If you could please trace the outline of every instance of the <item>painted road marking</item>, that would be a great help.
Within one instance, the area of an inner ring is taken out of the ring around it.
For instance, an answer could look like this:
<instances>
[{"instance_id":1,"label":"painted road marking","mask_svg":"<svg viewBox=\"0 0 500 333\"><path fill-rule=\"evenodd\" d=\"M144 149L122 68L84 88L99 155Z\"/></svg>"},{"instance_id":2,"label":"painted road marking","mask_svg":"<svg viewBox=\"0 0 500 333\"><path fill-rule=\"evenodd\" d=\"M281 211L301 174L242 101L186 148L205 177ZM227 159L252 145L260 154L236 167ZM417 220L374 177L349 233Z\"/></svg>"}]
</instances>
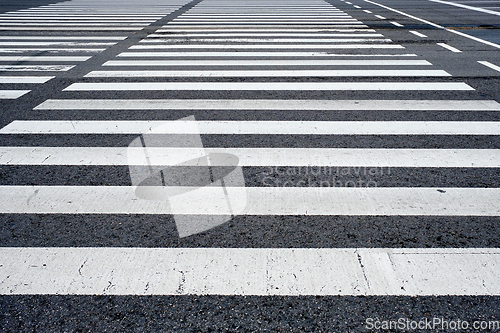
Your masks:
<instances>
[{"instance_id":1,"label":"painted road marking","mask_svg":"<svg viewBox=\"0 0 500 333\"><path fill-rule=\"evenodd\" d=\"M373 33L364 33L367 31L362 31L362 33L310 33L306 32L302 33L285 33L275 32L253 33L246 33L242 32L236 33L235 32L229 33L204 33L206 34L198 33L172 34L153 34L146 36L149 38L174 38L197 37L255 37L322 37L383 37L383 34Z\"/></svg>"},{"instance_id":2,"label":"painted road marking","mask_svg":"<svg viewBox=\"0 0 500 333\"><path fill-rule=\"evenodd\" d=\"M125 40L129 36L0 36L0 40Z\"/></svg>"},{"instance_id":3,"label":"painted road marking","mask_svg":"<svg viewBox=\"0 0 500 333\"><path fill-rule=\"evenodd\" d=\"M474 89L465 83L455 82L116 82L107 82L103 83L74 83L62 91L175 91L188 90L195 91L199 90L214 91L286 91L302 91L306 90L313 91L331 90L338 91L362 91L366 90L377 91L443 91L447 90L456 91L473 91Z\"/></svg>"},{"instance_id":4,"label":"painted road marking","mask_svg":"<svg viewBox=\"0 0 500 333\"><path fill-rule=\"evenodd\" d=\"M173 70L169 71L154 70L152 71L93 71L83 77L441 77L452 76L443 70L266 70L214 70L198 71L194 70L182 71L177 71Z\"/></svg>"},{"instance_id":5,"label":"painted road marking","mask_svg":"<svg viewBox=\"0 0 500 333\"><path fill-rule=\"evenodd\" d=\"M74 24L66 27L55 26L53 27L42 26L44 27L34 26L35 27L26 26L18 26L14 27L10 26L5 27L0 25L0 30L13 31L136 31L143 30L144 27L119 26L115 27L89 27L75 26Z\"/></svg>"},{"instance_id":6,"label":"painted road marking","mask_svg":"<svg viewBox=\"0 0 500 333\"><path fill-rule=\"evenodd\" d=\"M318 295L386 296L391 295L412 296L485 295L500 296L500 253L498 249L478 248L419 248L397 249L384 248L274 249L240 248L20 248L0 248L0 295L40 294L51 295L259 295L263 296L278 295L285 296Z\"/></svg>"},{"instance_id":7,"label":"painted road marking","mask_svg":"<svg viewBox=\"0 0 500 333\"><path fill-rule=\"evenodd\" d=\"M265 51L255 52L238 52L234 51L224 52L219 52L213 51L207 52L203 51L163 52L139 52L124 52L117 55L117 57L232 57L230 58L239 57L260 57L264 58L271 57L370 57L416 57L416 54L356 54L342 53L320 52L288 52L284 51L278 52L269 52ZM231 61L231 59L227 59L226 61ZM252 59L253 62L256 59Z\"/></svg>"},{"instance_id":8,"label":"painted road marking","mask_svg":"<svg viewBox=\"0 0 500 333\"><path fill-rule=\"evenodd\" d=\"M239 100L229 99L197 99L191 100L185 99L85 99L48 99L33 109L38 110L113 110L117 111L126 110L248 110L293 110L316 111L360 110L401 111L463 111L467 112L482 111L500 111L500 103L493 100L251 100L243 99Z\"/></svg>"},{"instance_id":9,"label":"painted road marking","mask_svg":"<svg viewBox=\"0 0 500 333\"><path fill-rule=\"evenodd\" d=\"M314 39L309 38L305 39L297 38L270 38L217 38L213 39L205 38L189 38L189 42L195 43L206 42L224 42L228 43L232 42L259 43L330 43L374 43L378 42L383 43L392 43L392 40L388 39L351 38L331 39L318 38ZM142 43L185 43L187 38L180 38L178 39L148 39L140 41Z\"/></svg>"},{"instance_id":10,"label":"painted road marking","mask_svg":"<svg viewBox=\"0 0 500 333\"><path fill-rule=\"evenodd\" d=\"M500 212L500 188L459 188L389 187L307 187L307 180L299 187L225 187L230 196L242 201L244 209L240 215L335 216L473 216L498 216ZM154 187L155 193L164 193L165 198L171 193L177 193L181 190L190 192L190 200L176 200L176 205L165 204L167 199L149 200L137 198L135 186L0 186L0 213L5 214L143 214L204 215L231 215L227 207L213 204L216 197L220 196L220 187ZM332 186L332 182L327 183Z\"/></svg>"},{"instance_id":11,"label":"painted road marking","mask_svg":"<svg viewBox=\"0 0 500 333\"><path fill-rule=\"evenodd\" d=\"M36 42L27 41L29 42L23 42L3 41L5 42L0 42L0 46L28 46L32 47L35 46L108 46L115 45L117 42L82 42L60 41L56 41Z\"/></svg>"},{"instance_id":12,"label":"painted road marking","mask_svg":"<svg viewBox=\"0 0 500 333\"><path fill-rule=\"evenodd\" d=\"M259 32L263 33L274 32L296 32L294 33L313 32L321 33L340 32L348 33L357 32L375 32L375 29L361 28L357 28L347 27L334 29L326 28L309 28L301 26L291 26L287 28L281 29L271 29L273 28L259 29L257 25L256 27L251 28L247 29L230 29L231 33L236 33ZM169 29L163 28L159 29L154 32L157 33L190 33L195 32L197 33L202 32L213 33L214 29L205 28L189 29L184 29L182 28Z\"/></svg>"},{"instance_id":13,"label":"painted road marking","mask_svg":"<svg viewBox=\"0 0 500 333\"><path fill-rule=\"evenodd\" d=\"M289 135L305 134L310 135L500 135L500 122L433 121L198 121L194 122L177 120L173 121L40 121L26 121L16 120L0 130L0 134L149 134L249 134L272 135L276 134Z\"/></svg>"},{"instance_id":14,"label":"painted road marking","mask_svg":"<svg viewBox=\"0 0 500 333\"><path fill-rule=\"evenodd\" d=\"M462 52L462 51L445 43L437 43L437 45L438 45L449 50L453 52L458 53Z\"/></svg>"},{"instance_id":15,"label":"painted road marking","mask_svg":"<svg viewBox=\"0 0 500 333\"><path fill-rule=\"evenodd\" d=\"M32 90L0 90L0 99L16 99L30 92Z\"/></svg>"},{"instance_id":16,"label":"painted road marking","mask_svg":"<svg viewBox=\"0 0 500 333\"><path fill-rule=\"evenodd\" d=\"M289 296L312 295L374 296L399 295L411 296L484 295L500 295L500 289L497 282L500 278L500 254L497 249L427 248L398 249L380 248L318 249L179 248L13 248L0 248L0 277L0 295L38 294L43 295L256 295L267 296L274 295Z\"/></svg>"},{"instance_id":17,"label":"painted road marking","mask_svg":"<svg viewBox=\"0 0 500 333\"><path fill-rule=\"evenodd\" d=\"M444 27L429 21L408 14L400 11L369 0L364 0L364 1L381 7L386 9L397 13L413 19L430 25L447 31L479 42L488 45L498 48L500 48L500 45L466 34L462 32L451 29L448 29Z\"/></svg>"},{"instance_id":18,"label":"painted road marking","mask_svg":"<svg viewBox=\"0 0 500 333\"><path fill-rule=\"evenodd\" d=\"M54 76L0 76L0 83L44 83L54 78Z\"/></svg>"},{"instance_id":19,"label":"painted road marking","mask_svg":"<svg viewBox=\"0 0 500 333\"><path fill-rule=\"evenodd\" d=\"M92 57L86 56L0 56L0 61L21 62L29 61L32 62L46 62L50 61L55 62L82 62L87 60Z\"/></svg>"},{"instance_id":20,"label":"painted road marking","mask_svg":"<svg viewBox=\"0 0 500 333\"><path fill-rule=\"evenodd\" d=\"M428 1L444 4L454 6L471 10L482 12L494 15L500 16L500 12L496 11L489 10L487 9L470 6L458 3L451 2L439 0L430 0Z\"/></svg>"},{"instance_id":21,"label":"painted road marking","mask_svg":"<svg viewBox=\"0 0 500 333\"><path fill-rule=\"evenodd\" d=\"M35 72L40 71L67 71L76 66L73 65L0 65L0 71L4 71L8 72L13 71L31 71Z\"/></svg>"},{"instance_id":22,"label":"painted road marking","mask_svg":"<svg viewBox=\"0 0 500 333\"><path fill-rule=\"evenodd\" d=\"M165 45L152 45L138 44L130 47L131 50L138 49L404 49L403 46L395 44L346 44L326 45L304 44L270 44L264 45L260 44L252 45L239 45L233 44L228 45L220 44L221 45L213 44L189 44L183 45L179 44Z\"/></svg>"},{"instance_id":23,"label":"painted road marking","mask_svg":"<svg viewBox=\"0 0 500 333\"><path fill-rule=\"evenodd\" d=\"M411 167L500 168L500 150L496 149L406 149L400 148L394 149L372 148L205 148L206 153L221 154L230 154L238 157L240 166L301 166L305 165L322 166ZM142 149L138 148L114 147L0 147L0 165L148 165L141 155ZM191 148L176 148L152 147L147 150L155 158L154 165L161 165L170 166L185 162L187 156L204 156L203 149ZM199 162L193 160L194 165Z\"/></svg>"},{"instance_id":24,"label":"painted road marking","mask_svg":"<svg viewBox=\"0 0 500 333\"><path fill-rule=\"evenodd\" d=\"M496 71L500 72L500 66L498 66L486 61L479 61L477 62L492 69Z\"/></svg>"},{"instance_id":25,"label":"painted road marking","mask_svg":"<svg viewBox=\"0 0 500 333\"><path fill-rule=\"evenodd\" d=\"M411 33L415 35L423 38L427 38L429 36L426 36L426 35L416 31L408 31Z\"/></svg>"},{"instance_id":26,"label":"painted road marking","mask_svg":"<svg viewBox=\"0 0 500 333\"><path fill-rule=\"evenodd\" d=\"M342 24L338 23L326 23L310 24L306 23L298 24L300 23L291 24L293 23L285 24L268 24L272 22L268 22L266 25L257 23L253 24L234 24L230 23L223 25L212 25L208 24L192 25L187 25L187 21L185 24L172 23L165 27L171 28L176 26L176 24L179 28L190 29L200 29L198 28L212 29L212 31L215 29L235 29L258 28L262 30L266 30L270 28L285 28L296 27L320 29L339 28L368 28L368 25L360 24L356 22L347 22Z\"/></svg>"},{"instance_id":27,"label":"painted road marking","mask_svg":"<svg viewBox=\"0 0 500 333\"><path fill-rule=\"evenodd\" d=\"M385 20L386 18L384 16L378 15L373 15L376 17L380 19Z\"/></svg>"},{"instance_id":28,"label":"painted road marking","mask_svg":"<svg viewBox=\"0 0 500 333\"><path fill-rule=\"evenodd\" d=\"M403 27L405 26L397 22L391 21L390 23L398 27Z\"/></svg>"},{"instance_id":29,"label":"painted road marking","mask_svg":"<svg viewBox=\"0 0 500 333\"><path fill-rule=\"evenodd\" d=\"M107 49L91 49L71 48L67 49L61 48L0 48L0 53L12 53L16 54L20 53L41 52L47 53L49 54L53 53L57 54L60 53L99 53L104 51Z\"/></svg>"}]
</instances>

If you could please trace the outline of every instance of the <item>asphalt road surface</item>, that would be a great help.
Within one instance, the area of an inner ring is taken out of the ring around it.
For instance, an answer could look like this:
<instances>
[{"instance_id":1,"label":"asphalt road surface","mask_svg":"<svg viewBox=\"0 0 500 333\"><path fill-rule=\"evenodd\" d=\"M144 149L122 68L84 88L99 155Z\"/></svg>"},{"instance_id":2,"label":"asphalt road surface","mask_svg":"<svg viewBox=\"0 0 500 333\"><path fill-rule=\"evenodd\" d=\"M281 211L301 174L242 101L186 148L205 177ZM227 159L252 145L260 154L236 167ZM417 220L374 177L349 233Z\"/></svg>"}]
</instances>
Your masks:
<instances>
[{"instance_id":1,"label":"asphalt road surface","mask_svg":"<svg viewBox=\"0 0 500 333\"><path fill-rule=\"evenodd\" d=\"M439 0L271 0L144 0L74 0L66 1L0 2L0 329L4 332L364 332L376 331L467 332L500 332L500 36L500 2L492 0L443 1Z\"/></svg>"}]
</instances>

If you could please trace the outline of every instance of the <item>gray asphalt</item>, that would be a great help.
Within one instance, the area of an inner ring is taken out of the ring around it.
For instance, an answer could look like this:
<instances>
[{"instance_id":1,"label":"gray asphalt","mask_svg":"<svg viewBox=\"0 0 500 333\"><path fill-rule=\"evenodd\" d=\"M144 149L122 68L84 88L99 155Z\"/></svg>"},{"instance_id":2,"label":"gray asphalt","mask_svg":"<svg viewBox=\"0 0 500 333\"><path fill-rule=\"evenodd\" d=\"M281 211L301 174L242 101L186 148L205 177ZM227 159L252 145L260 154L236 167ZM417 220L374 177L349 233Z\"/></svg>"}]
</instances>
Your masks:
<instances>
[{"instance_id":1,"label":"gray asphalt","mask_svg":"<svg viewBox=\"0 0 500 333\"><path fill-rule=\"evenodd\" d=\"M366 332L365 319L397 320L401 318L416 320L435 317L466 320L500 320L500 298L479 296L399 297L338 297L302 296L298 297L218 296L63 296L32 295L28 296L0 296L0 331L5 332ZM154 120L177 119L193 115L199 120L420 120L500 121L498 112L373 111L325 112L298 111L294 112L198 111L108 111L96 112L80 110L43 112L32 109L47 99L72 98L143 98L344 99L409 99L500 100L500 74L476 62L487 61L500 65L499 50L361 0L351 1L358 9L344 2L329 0L331 4L351 15L434 65L434 69L443 69L454 76L450 78L373 78L207 79L189 79L189 81L254 81L329 82L338 81L465 82L477 90L470 92L297 92L62 92L64 88L75 82L107 82L115 79L85 79L81 77L93 70L101 69L101 65L197 3L192 2L140 32L128 33L129 38L42 85L0 85L0 89L32 89L31 93L16 100L1 101L0 128L15 120ZM0 247L173 247L324 248L379 247L402 248L500 248L500 217L408 217L312 216L240 216L223 225L203 233L180 239L172 217L148 215L74 215L0 214ZM349 148L500 148L497 136L350 136L258 135L203 135L204 147L318 147ZM93 166L0 166L0 185L131 185L127 167ZM455 30L499 43L500 17L424 0L376 0L375 2ZM500 169L394 168L373 178L379 186L463 187L499 188ZM0 146L93 146L126 147L134 137L126 135L1 135ZM266 186L262 177L265 168L243 167L246 186ZM5 0L0 3L0 13L56 2L44 1L18 2ZM6 32L1 35L50 35L51 32ZM463 51L455 54L437 45L444 42ZM271 176L274 186L284 180L278 173ZM424 40L407 31L416 30L429 36ZM467 5L484 7L485 1L467 1ZM349 174L338 178L344 182L360 178ZM167 82L175 79L154 78L147 81ZM311 186L324 179L319 176L311 179ZM395 27L389 21L397 21L405 27ZM386 17L384 21L374 18L374 13ZM133 82L145 81L141 79L122 79ZM95 32L95 36L114 33ZM307 177L299 174L297 180Z\"/></svg>"}]
</instances>

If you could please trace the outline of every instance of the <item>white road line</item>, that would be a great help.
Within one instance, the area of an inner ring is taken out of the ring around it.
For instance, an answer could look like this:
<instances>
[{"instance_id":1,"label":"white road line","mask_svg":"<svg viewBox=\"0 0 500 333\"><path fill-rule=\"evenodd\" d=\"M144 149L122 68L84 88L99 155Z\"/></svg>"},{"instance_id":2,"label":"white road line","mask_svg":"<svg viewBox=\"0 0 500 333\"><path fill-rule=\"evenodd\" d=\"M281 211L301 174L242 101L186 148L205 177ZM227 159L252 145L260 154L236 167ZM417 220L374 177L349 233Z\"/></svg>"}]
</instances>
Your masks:
<instances>
[{"instance_id":1,"label":"white road line","mask_svg":"<svg viewBox=\"0 0 500 333\"><path fill-rule=\"evenodd\" d=\"M126 24L130 26L135 26L144 27L150 24L148 23L124 23L120 22L114 23L89 23L73 22L69 21L65 23L28 23L17 22L9 23L0 23L3 28L7 27L11 27L15 28L17 26L24 27L22 26L37 27L64 27L68 26L75 27L73 26L86 27L98 27L115 26L120 24Z\"/></svg>"},{"instance_id":2,"label":"white road line","mask_svg":"<svg viewBox=\"0 0 500 333\"><path fill-rule=\"evenodd\" d=\"M496 249L462 248L410 248L406 249L374 248L297 248L293 249L229 248L64 248L14 248L2 247L0 251L0 295L219 295L298 296L302 295L403 296L479 296L500 296L500 252Z\"/></svg>"},{"instance_id":3,"label":"white road line","mask_svg":"<svg viewBox=\"0 0 500 333\"><path fill-rule=\"evenodd\" d=\"M338 19L353 19L352 16L345 13L335 12L337 13L326 13L322 14L318 13L301 14L295 13L297 14L270 14L266 15L250 14L242 14L214 15L184 15L178 17L174 20L191 21L201 21L214 20L213 22L221 20L246 20L244 19L261 20L286 19L311 20L322 19L320 20L331 19L333 20Z\"/></svg>"},{"instance_id":4,"label":"white road line","mask_svg":"<svg viewBox=\"0 0 500 333\"><path fill-rule=\"evenodd\" d=\"M444 188L340 187L226 187L227 192L245 208L240 215L297 215L314 216L349 215L364 216L368 215L385 216L500 216L500 188ZM212 204L219 193L221 188L213 187L195 187L186 189L191 193L189 200L176 200L176 205L169 205L167 200L147 200L138 198L135 193L136 186L0 186L0 213L5 214L149 214L200 215L229 215L228 209ZM179 187L156 187L155 191L166 196L174 191L180 191ZM307 186L306 179L301 186Z\"/></svg>"},{"instance_id":5,"label":"white road line","mask_svg":"<svg viewBox=\"0 0 500 333\"><path fill-rule=\"evenodd\" d=\"M81 42L59 41L34 42L30 41L26 42L21 42L3 41L5 42L0 42L0 46L31 46L29 47L38 46L82 46L86 47L93 46L108 46L115 45L117 42Z\"/></svg>"},{"instance_id":6,"label":"white road line","mask_svg":"<svg viewBox=\"0 0 500 333\"><path fill-rule=\"evenodd\" d=\"M363 10L363 12L371 14L372 12L368 10Z\"/></svg>"},{"instance_id":7,"label":"white road line","mask_svg":"<svg viewBox=\"0 0 500 333\"><path fill-rule=\"evenodd\" d=\"M0 40L125 40L128 36L0 36Z\"/></svg>"},{"instance_id":8,"label":"white road line","mask_svg":"<svg viewBox=\"0 0 500 333\"><path fill-rule=\"evenodd\" d=\"M267 134L272 135L276 134L295 135L303 134L312 135L500 135L500 122L407 121L196 121L194 126L192 121L82 121L24 121L16 120L0 130L0 134L150 134Z\"/></svg>"},{"instance_id":9,"label":"white road line","mask_svg":"<svg viewBox=\"0 0 500 333\"><path fill-rule=\"evenodd\" d=\"M500 48L500 45L472 36L466 34L462 32L450 29L448 29L444 27L429 21L408 14L400 11L369 0L364 0L364 1L381 7L397 13L408 17L413 19L430 25L447 31L479 42L488 45L492 46L496 48Z\"/></svg>"},{"instance_id":10,"label":"white road line","mask_svg":"<svg viewBox=\"0 0 500 333\"><path fill-rule=\"evenodd\" d=\"M54 78L54 76L0 76L0 83L44 83Z\"/></svg>"},{"instance_id":11,"label":"white road line","mask_svg":"<svg viewBox=\"0 0 500 333\"><path fill-rule=\"evenodd\" d=\"M411 33L415 35L423 38L427 38L429 36L426 36L426 35L416 31L408 31Z\"/></svg>"},{"instance_id":12,"label":"white road line","mask_svg":"<svg viewBox=\"0 0 500 333\"><path fill-rule=\"evenodd\" d=\"M378 15L373 15L376 17L380 19L385 20L386 18L384 16Z\"/></svg>"},{"instance_id":13,"label":"white road line","mask_svg":"<svg viewBox=\"0 0 500 333\"><path fill-rule=\"evenodd\" d=\"M290 27L287 29L274 29L270 28L264 29L233 29L227 30L233 33L248 33L252 32L269 33L281 32L302 33L310 32L321 33L341 32L345 33L360 32L375 32L375 29L359 28L351 28L351 27L339 29L319 28L307 28L295 26L296 27ZM201 32L214 33L214 29L203 28L203 29L195 28L197 29L184 29L185 27L182 29L178 28L174 29L168 29L162 28L155 31L155 34L160 33L171 33L175 34L180 33L193 33L191 32L199 33Z\"/></svg>"},{"instance_id":14,"label":"white road line","mask_svg":"<svg viewBox=\"0 0 500 333\"><path fill-rule=\"evenodd\" d=\"M483 111L500 111L500 103L493 100L251 100L243 99L239 100L223 99L196 99L192 100L186 99L134 99L48 99L33 109L38 110L112 110L120 112L124 110L231 110L277 110L330 111L353 110L368 111L372 110L385 111L462 111L466 112Z\"/></svg>"},{"instance_id":15,"label":"white road line","mask_svg":"<svg viewBox=\"0 0 500 333\"><path fill-rule=\"evenodd\" d=\"M260 33L246 33L242 32L238 33L196 33L174 34L153 34L146 36L149 38L156 38L160 37L164 38L169 37L167 38L206 37L273 37L383 37L383 34L373 33L366 33L361 33L295 33L266 32Z\"/></svg>"},{"instance_id":16,"label":"white road line","mask_svg":"<svg viewBox=\"0 0 500 333\"><path fill-rule=\"evenodd\" d=\"M8 26L0 26L0 31L4 30L7 31L138 31L143 29L144 27L121 26L113 27L89 27L75 26L73 25L65 27L53 26L54 27L39 26L41 27L19 26L14 27Z\"/></svg>"},{"instance_id":17,"label":"white road line","mask_svg":"<svg viewBox=\"0 0 500 333\"><path fill-rule=\"evenodd\" d=\"M105 62L102 66L268 66L282 66L286 65L295 66L428 66L433 64L425 60L387 60L383 59L379 60L328 60L281 60L254 59L250 60L113 60Z\"/></svg>"},{"instance_id":18,"label":"white road line","mask_svg":"<svg viewBox=\"0 0 500 333\"><path fill-rule=\"evenodd\" d=\"M156 20L118 19L105 20L97 18L85 20L77 19L76 20L64 19L53 20L45 19L34 18L30 19L2 19L0 16L0 25L18 25L22 24L33 25L46 25L50 26L55 24L56 25L64 25L68 24L81 25L81 24L86 25L92 24L103 25L101 24L107 25L126 24L139 25L135 23L144 24L150 24Z\"/></svg>"},{"instance_id":19,"label":"white road line","mask_svg":"<svg viewBox=\"0 0 500 333\"><path fill-rule=\"evenodd\" d=\"M171 22L182 22L201 23L212 22L216 23L225 22L245 22L260 21L265 24L268 21L291 21L295 22L308 21L312 20L315 22L324 21L328 21L333 22L338 21L342 22L347 20L348 21L360 21L348 15L328 15L330 16L317 15L311 14L313 15L301 16L294 16L292 17L284 15L279 15L264 17L260 16L260 17L251 16L239 17L230 16L222 17L201 17L199 16L195 17L181 16L176 18Z\"/></svg>"},{"instance_id":20,"label":"white road line","mask_svg":"<svg viewBox=\"0 0 500 333\"><path fill-rule=\"evenodd\" d=\"M219 14L190 14L191 11L181 15L177 19L184 18L188 18L192 19L199 18L254 18L262 18L277 17L284 18L282 17L291 18L332 18L344 16L349 16L348 14L343 12L337 11L326 11L322 13L310 13L306 14L296 13L286 13L278 14L270 13L266 14L260 13L248 13Z\"/></svg>"},{"instance_id":21,"label":"white road line","mask_svg":"<svg viewBox=\"0 0 500 333\"><path fill-rule=\"evenodd\" d=\"M135 71L131 70L125 71L92 71L83 77L179 77L446 77L451 75L445 71L441 70L281 70L275 69L273 70L204 70L200 71L194 70L153 70Z\"/></svg>"},{"instance_id":22,"label":"white road line","mask_svg":"<svg viewBox=\"0 0 500 333\"><path fill-rule=\"evenodd\" d=\"M182 20L176 19L172 20L170 24L176 25L189 24L257 24L302 24L314 22L314 24L363 24L359 21L350 17L342 17L340 18L335 18L331 19L327 18L271 18L266 19L258 18L240 18L232 19L234 18L214 19L198 19Z\"/></svg>"},{"instance_id":23,"label":"white road line","mask_svg":"<svg viewBox=\"0 0 500 333\"><path fill-rule=\"evenodd\" d=\"M91 58L90 56L0 56L0 61L21 62L29 61L30 62L50 62L48 61L55 62L82 62L87 60Z\"/></svg>"},{"instance_id":24,"label":"white road line","mask_svg":"<svg viewBox=\"0 0 500 333\"><path fill-rule=\"evenodd\" d=\"M140 41L140 43L147 43L151 44L156 43L183 43L187 42L194 43L213 43L215 42L234 43L238 42L243 43L379 43L392 43L392 40L388 39L374 38L340 38L335 39L317 38L312 39L310 38L273 38L269 37L269 38L197 38L161 39L148 39Z\"/></svg>"},{"instance_id":25,"label":"white road line","mask_svg":"<svg viewBox=\"0 0 500 333\"><path fill-rule=\"evenodd\" d=\"M360 24L356 22L347 22L342 24L334 23L327 23L309 24L305 23L301 24L296 23L294 24L276 24L278 23L269 24L272 22L268 22L265 24L257 24L259 23L251 24L225 24L213 25L207 24L191 25L176 23L171 23L164 27L175 29L175 28L190 29L212 29L212 31L215 29L236 29L257 28L261 30L266 30L270 28L276 29L279 28L292 28L296 29L303 28L322 29L337 28L368 28L368 25Z\"/></svg>"},{"instance_id":26,"label":"white road line","mask_svg":"<svg viewBox=\"0 0 500 333\"><path fill-rule=\"evenodd\" d=\"M428 1L444 4L454 6L471 10L482 12L494 15L500 16L500 12L489 10L487 9L470 6L458 3L451 2L439 0L430 0Z\"/></svg>"},{"instance_id":27,"label":"white road line","mask_svg":"<svg viewBox=\"0 0 500 333\"><path fill-rule=\"evenodd\" d=\"M307 90L314 91L362 91L366 90L375 91L442 91L446 90L459 91L471 91L475 89L464 83L456 82L118 82L104 83L74 83L62 91L172 91L190 90L225 91L299 91Z\"/></svg>"},{"instance_id":28,"label":"white road line","mask_svg":"<svg viewBox=\"0 0 500 333\"><path fill-rule=\"evenodd\" d=\"M30 92L32 90L0 90L0 99L16 99Z\"/></svg>"},{"instance_id":29,"label":"white road line","mask_svg":"<svg viewBox=\"0 0 500 333\"><path fill-rule=\"evenodd\" d=\"M148 45L141 44L137 45L133 45L129 48L130 50L143 49L169 49L173 50L178 49L274 49L347 49L404 49L404 47L400 45L388 44L348 44L326 45L304 44L271 44L249 45L239 45L235 44L231 45L218 44L188 44L182 45L178 44L166 45Z\"/></svg>"},{"instance_id":30,"label":"white road line","mask_svg":"<svg viewBox=\"0 0 500 333\"><path fill-rule=\"evenodd\" d=\"M25 53L30 52L61 53L80 53L78 52L87 53L99 53L104 51L106 49L98 49L100 48L93 49L71 48L0 48L0 53Z\"/></svg>"},{"instance_id":31,"label":"white road line","mask_svg":"<svg viewBox=\"0 0 500 333\"><path fill-rule=\"evenodd\" d=\"M32 19L47 20L62 20L60 19L69 20L76 20L74 21L83 20L96 20L96 19L109 21L122 20L130 20L155 21L161 18L163 16L156 16L156 17L137 15L139 16L104 16L100 15L90 16L63 15L62 14L52 15L46 15L36 14L38 15L28 16L14 15L8 16L0 15L0 19L4 20L8 19L13 22L26 19L28 20Z\"/></svg>"},{"instance_id":32,"label":"white road line","mask_svg":"<svg viewBox=\"0 0 500 333\"><path fill-rule=\"evenodd\" d=\"M160 51L156 52L144 52L137 51L133 52L124 52L117 55L117 57L183 57L181 58L190 57L257 57L261 58L280 57L345 57L349 58L354 57L365 57L369 58L378 57L417 57L417 54L356 54L342 53L320 52L288 52L284 51L272 52L263 51L253 52L238 52L234 51L224 52L209 51L211 52L189 51L176 52L170 51L164 52ZM255 59L250 60L254 61Z\"/></svg>"},{"instance_id":33,"label":"white road line","mask_svg":"<svg viewBox=\"0 0 500 333\"><path fill-rule=\"evenodd\" d=\"M332 148L205 148L206 153L230 154L238 157L240 166L301 166L305 165L320 166L404 167L500 168L500 150L496 149L412 149ZM112 147L0 147L0 165L147 165L148 161L144 160L142 148ZM195 156L200 157L204 150L195 148L166 148L152 147L147 150L154 159L150 164L170 166L186 162L186 157ZM220 162L223 166L225 161L213 162L213 166ZM193 160L194 165L199 162Z\"/></svg>"},{"instance_id":34,"label":"white road line","mask_svg":"<svg viewBox=\"0 0 500 333\"><path fill-rule=\"evenodd\" d=\"M0 71L10 72L11 71L35 71L33 72L42 71L67 71L76 66L72 65L0 65Z\"/></svg>"},{"instance_id":35,"label":"white road line","mask_svg":"<svg viewBox=\"0 0 500 333\"><path fill-rule=\"evenodd\" d=\"M500 66L498 66L486 61L479 61L477 62L492 69L496 71L500 72Z\"/></svg>"},{"instance_id":36,"label":"white road line","mask_svg":"<svg viewBox=\"0 0 500 333\"><path fill-rule=\"evenodd\" d=\"M357 5L353 5L354 8L360 9L363 8Z\"/></svg>"},{"instance_id":37,"label":"white road line","mask_svg":"<svg viewBox=\"0 0 500 333\"><path fill-rule=\"evenodd\" d=\"M390 23L398 27L403 27L405 26L397 22L391 21Z\"/></svg>"},{"instance_id":38,"label":"white road line","mask_svg":"<svg viewBox=\"0 0 500 333\"><path fill-rule=\"evenodd\" d=\"M449 50L453 52L458 53L462 52L462 51L449 45L445 43L437 43L437 45L438 45Z\"/></svg>"}]
</instances>

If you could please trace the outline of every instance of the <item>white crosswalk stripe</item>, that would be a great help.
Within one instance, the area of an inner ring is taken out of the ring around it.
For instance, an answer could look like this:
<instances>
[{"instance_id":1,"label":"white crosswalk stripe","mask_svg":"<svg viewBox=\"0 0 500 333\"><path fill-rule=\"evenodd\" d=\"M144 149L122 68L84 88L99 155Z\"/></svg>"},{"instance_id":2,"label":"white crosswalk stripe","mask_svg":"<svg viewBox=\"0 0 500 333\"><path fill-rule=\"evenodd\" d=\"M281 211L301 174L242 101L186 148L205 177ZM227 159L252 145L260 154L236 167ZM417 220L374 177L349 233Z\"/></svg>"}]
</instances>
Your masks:
<instances>
[{"instance_id":1,"label":"white crosswalk stripe","mask_svg":"<svg viewBox=\"0 0 500 333\"><path fill-rule=\"evenodd\" d=\"M441 218L500 217L500 188L493 184L442 186L438 183L401 186L390 171L399 168L488 172L500 169L500 149L493 143L500 134L500 123L481 117L500 111L500 103L478 97L473 87L398 44L364 22L322 0L268 2L263 0L204 0L182 14L165 23L98 68L92 70L34 108L39 118L12 121L0 130L3 138L36 137L41 143L0 146L0 166L27 170L102 167L128 171L126 185L102 184L89 186L62 181L0 184L0 214L20 215L56 215L64 220L73 215L139 214L143 219L156 214L174 217L179 239L205 232L217 232L217 227L235 218L292 216L307 224L307 217L397 217L404 225L406 217ZM29 247L0 247L0 294L151 295L429 295L499 295L500 255L497 248L327 248L323 249L225 248L158 249L148 248L41 248ZM84 55L114 47L128 36L113 33L138 31L187 3L147 0L142 3L74 0L0 15L0 30L69 30L62 36L0 36L0 70L11 72L67 71L91 57ZM389 185L381 186L370 178L348 184L337 179L339 168L367 168L388 170ZM254 183L243 178L254 169L281 170L285 181ZM0 83L45 83L54 76L9 76L0 77ZM321 168L323 178L299 178L304 168ZM29 91L1 90L0 98L18 98ZM115 143L101 146L90 141L89 136ZM457 147L446 145L447 137L460 137ZM367 137L373 137L394 147L381 148ZM102 36L77 34L70 31L103 32ZM36 49L62 53L35 55ZM394 21L392 29L403 30L405 25ZM341 140L355 141L360 147L345 145ZM326 136L325 147L313 140ZM428 138L434 138L433 147L425 147ZM195 177L198 185L185 183ZM189 172L176 174L176 167ZM429 114L435 119L421 120ZM416 146L408 146L413 137Z\"/></svg>"}]
</instances>

